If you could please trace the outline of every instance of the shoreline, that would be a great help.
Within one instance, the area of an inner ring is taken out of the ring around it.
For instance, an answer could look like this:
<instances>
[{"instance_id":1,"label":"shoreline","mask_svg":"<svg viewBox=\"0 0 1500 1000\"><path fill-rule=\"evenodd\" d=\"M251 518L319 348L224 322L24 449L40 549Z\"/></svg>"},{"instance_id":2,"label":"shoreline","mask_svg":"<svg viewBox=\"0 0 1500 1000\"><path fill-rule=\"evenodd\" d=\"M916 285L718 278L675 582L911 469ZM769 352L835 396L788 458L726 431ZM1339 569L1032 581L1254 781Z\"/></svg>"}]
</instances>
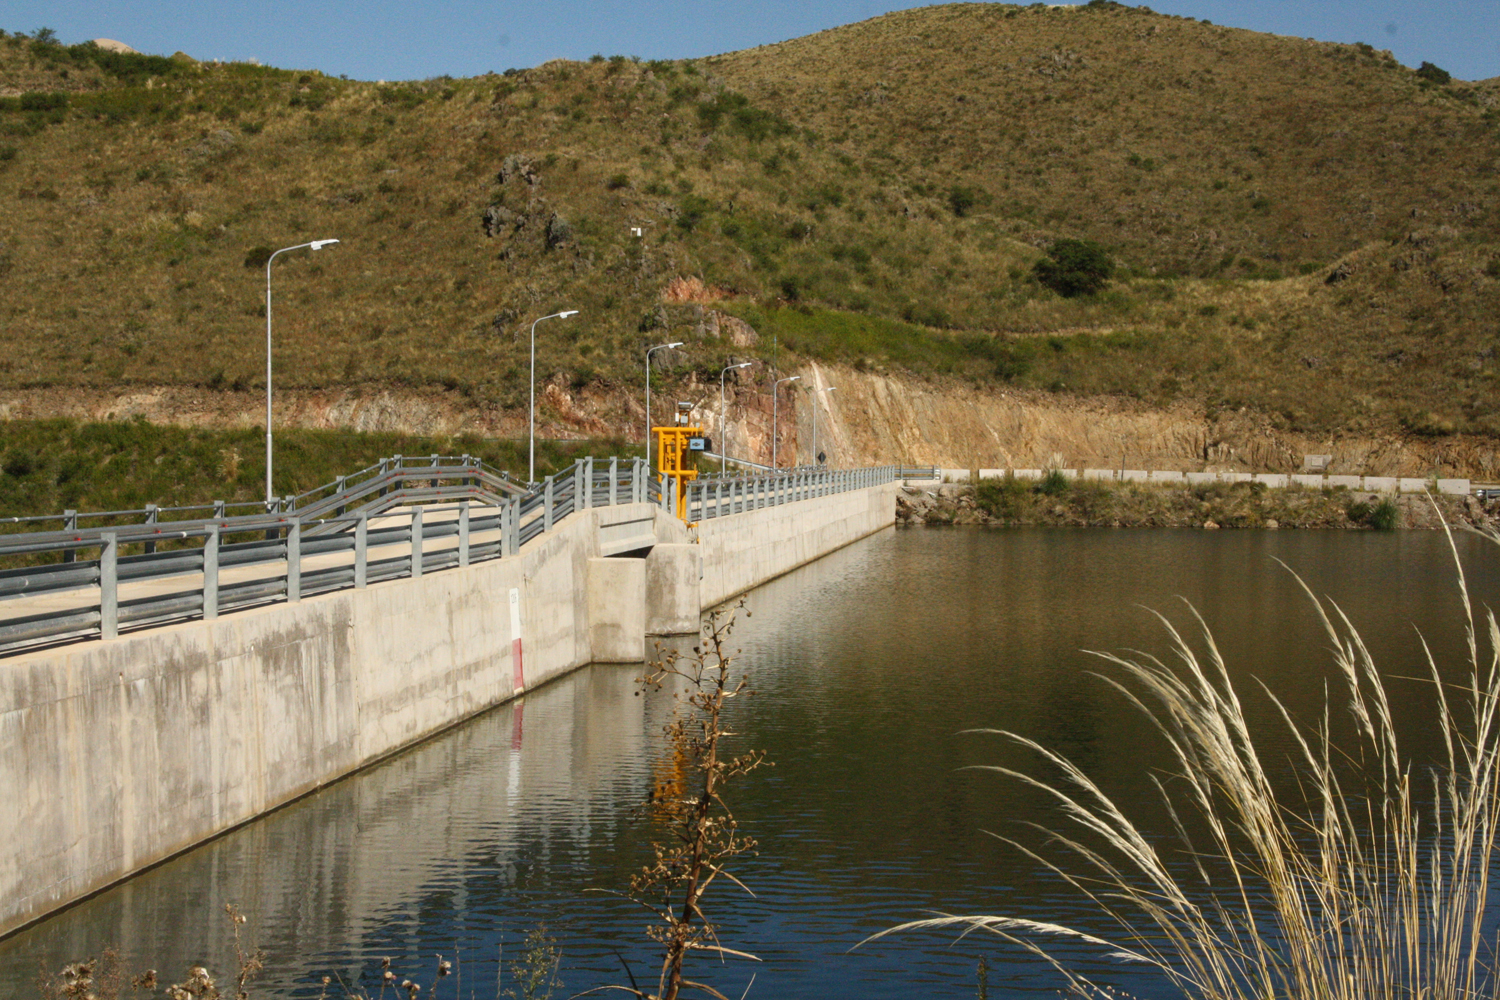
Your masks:
<instances>
[{"instance_id":1,"label":"shoreline","mask_svg":"<svg viewBox=\"0 0 1500 1000\"><path fill-rule=\"evenodd\" d=\"M903 487L897 497L896 524L908 526L974 524L996 526L1117 527L1123 528L1172 527L1206 530L1243 529L1436 530L1447 524L1483 528L1500 527L1500 509L1488 509L1472 496L1428 496L1424 494L1385 494L1336 488L1305 488L1267 489L1249 483L1192 485L993 479L976 486L947 484L930 487Z\"/></svg>"}]
</instances>

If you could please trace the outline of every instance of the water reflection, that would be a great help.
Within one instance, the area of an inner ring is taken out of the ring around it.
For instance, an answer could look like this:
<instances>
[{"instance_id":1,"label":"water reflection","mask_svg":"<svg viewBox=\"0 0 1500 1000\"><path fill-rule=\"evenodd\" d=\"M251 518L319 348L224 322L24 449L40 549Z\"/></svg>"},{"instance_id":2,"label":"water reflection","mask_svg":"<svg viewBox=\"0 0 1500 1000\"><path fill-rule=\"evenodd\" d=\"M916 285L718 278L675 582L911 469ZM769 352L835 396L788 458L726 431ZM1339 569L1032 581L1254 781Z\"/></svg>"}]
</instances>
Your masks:
<instances>
[{"instance_id":1,"label":"water reflection","mask_svg":"<svg viewBox=\"0 0 1500 1000\"><path fill-rule=\"evenodd\" d=\"M1157 748L1137 716L1088 672L1102 665L1080 649L1167 648L1162 629L1141 605L1190 621L1177 596L1190 599L1212 626L1237 678L1262 678L1307 718L1318 712L1329 662L1312 608L1276 557L1345 606L1390 675L1420 675L1419 625L1442 658L1459 653L1458 604L1444 538L1429 534L973 530L890 531L757 589L733 640L758 689L732 719L744 745L766 748L777 766L746 779L736 794L740 819L763 849L739 868L756 900L719 886L707 902L732 945L761 955L753 997L973 996L975 962L987 955L993 995L1052 994L1059 982L1045 967L987 941L952 943L948 935L913 936L848 951L864 935L930 910L1003 913L1062 921L1092 919L1078 899L984 830L1013 836L1046 805L1034 792L965 765L1031 766L1028 756L965 728L1012 728L1068 753L1125 798L1144 799ZM593 889L623 889L660 832L630 815L662 765L659 729L671 710L670 697L636 698L631 667L591 667L172 862L0 945L0 993L19 993L37 971L115 944L131 967L155 966L167 973L202 960L227 971L233 948L220 909L232 901L249 917L248 936L268 951L261 996L316 995L322 974L372 986L381 955L426 984L436 954L459 958L460 995L495 996L496 948L512 957L524 931L544 921L562 944L566 992L624 979L621 961L644 977L652 959L643 941L644 910ZM1495 552L1467 535L1460 540L1478 599L1496 600ZM1396 701L1413 748L1423 753L1425 689L1413 684ZM731 996L749 981L748 965L699 968ZM1172 995L1154 978L1115 977L1141 998ZM1274 729L1270 705L1251 699L1253 724Z\"/></svg>"}]
</instances>

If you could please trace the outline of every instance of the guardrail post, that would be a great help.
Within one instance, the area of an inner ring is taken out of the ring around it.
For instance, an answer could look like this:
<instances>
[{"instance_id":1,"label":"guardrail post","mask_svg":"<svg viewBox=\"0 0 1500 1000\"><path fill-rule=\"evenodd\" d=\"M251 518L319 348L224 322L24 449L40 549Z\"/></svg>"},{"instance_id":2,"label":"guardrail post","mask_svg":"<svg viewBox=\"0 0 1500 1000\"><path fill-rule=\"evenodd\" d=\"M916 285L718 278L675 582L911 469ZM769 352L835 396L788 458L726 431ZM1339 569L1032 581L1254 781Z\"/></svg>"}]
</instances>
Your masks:
<instances>
[{"instance_id":1,"label":"guardrail post","mask_svg":"<svg viewBox=\"0 0 1500 1000\"><path fill-rule=\"evenodd\" d=\"M335 482L335 495L342 494L345 490L347 477L343 476L338 476ZM345 512L346 508L342 503L334 510L334 516L342 516Z\"/></svg>"},{"instance_id":2,"label":"guardrail post","mask_svg":"<svg viewBox=\"0 0 1500 1000\"><path fill-rule=\"evenodd\" d=\"M411 541L410 576L414 579L422 577L423 547L423 507L419 505L412 509L410 536Z\"/></svg>"},{"instance_id":3,"label":"guardrail post","mask_svg":"<svg viewBox=\"0 0 1500 1000\"><path fill-rule=\"evenodd\" d=\"M612 507L618 503L617 490L618 468L618 457L611 457L609 465L609 503Z\"/></svg>"},{"instance_id":4,"label":"guardrail post","mask_svg":"<svg viewBox=\"0 0 1500 1000\"><path fill-rule=\"evenodd\" d=\"M581 460L580 465L583 485L581 509L590 509L593 505L593 460L591 456Z\"/></svg>"},{"instance_id":5,"label":"guardrail post","mask_svg":"<svg viewBox=\"0 0 1500 1000\"><path fill-rule=\"evenodd\" d=\"M100 558L100 626L102 639L110 640L118 637L118 541L116 532L102 532L100 538L101 543Z\"/></svg>"},{"instance_id":6,"label":"guardrail post","mask_svg":"<svg viewBox=\"0 0 1500 1000\"><path fill-rule=\"evenodd\" d=\"M544 479L543 510L543 531L552 531L554 522L553 500L554 496L554 477L550 475Z\"/></svg>"},{"instance_id":7,"label":"guardrail post","mask_svg":"<svg viewBox=\"0 0 1500 1000\"><path fill-rule=\"evenodd\" d=\"M159 508L154 504L145 504L145 511L146 515L144 523L148 525L157 524L159 521ZM143 550L144 554L153 554L156 550L156 542L153 540L148 540L144 543Z\"/></svg>"},{"instance_id":8,"label":"guardrail post","mask_svg":"<svg viewBox=\"0 0 1500 1000\"><path fill-rule=\"evenodd\" d=\"M355 548L354 585L356 589L364 589L367 585L368 545L368 512L360 511L357 516L355 528Z\"/></svg>"},{"instance_id":9,"label":"guardrail post","mask_svg":"<svg viewBox=\"0 0 1500 1000\"><path fill-rule=\"evenodd\" d=\"M514 498L506 502L505 524L502 534L503 550L502 555L513 556L519 551L519 532L520 498Z\"/></svg>"},{"instance_id":10,"label":"guardrail post","mask_svg":"<svg viewBox=\"0 0 1500 1000\"><path fill-rule=\"evenodd\" d=\"M459 521L458 563L459 567L466 567L470 565L470 502L466 499L460 502Z\"/></svg>"},{"instance_id":11,"label":"guardrail post","mask_svg":"<svg viewBox=\"0 0 1500 1000\"><path fill-rule=\"evenodd\" d=\"M212 621L218 617L219 563L220 526L218 524L207 525L207 533L204 540L202 552L203 566L202 616L204 621Z\"/></svg>"},{"instance_id":12,"label":"guardrail post","mask_svg":"<svg viewBox=\"0 0 1500 1000\"><path fill-rule=\"evenodd\" d=\"M286 561L287 565L286 588L286 595L289 603L299 602L301 598L300 575L300 551L301 529L300 517L291 517L287 528L286 543Z\"/></svg>"},{"instance_id":13,"label":"guardrail post","mask_svg":"<svg viewBox=\"0 0 1500 1000\"><path fill-rule=\"evenodd\" d=\"M77 510L65 510L63 513L63 531L77 531ZM74 562L76 559L76 550L70 548L65 550L62 555L62 561L66 563Z\"/></svg>"},{"instance_id":14,"label":"guardrail post","mask_svg":"<svg viewBox=\"0 0 1500 1000\"><path fill-rule=\"evenodd\" d=\"M439 467L439 455L434 454L430 456L431 467L435 468ZM430 486L434 489L438 488L439 484L439 479L435 478L430 481Z\"/></svg>"}]
</instances>

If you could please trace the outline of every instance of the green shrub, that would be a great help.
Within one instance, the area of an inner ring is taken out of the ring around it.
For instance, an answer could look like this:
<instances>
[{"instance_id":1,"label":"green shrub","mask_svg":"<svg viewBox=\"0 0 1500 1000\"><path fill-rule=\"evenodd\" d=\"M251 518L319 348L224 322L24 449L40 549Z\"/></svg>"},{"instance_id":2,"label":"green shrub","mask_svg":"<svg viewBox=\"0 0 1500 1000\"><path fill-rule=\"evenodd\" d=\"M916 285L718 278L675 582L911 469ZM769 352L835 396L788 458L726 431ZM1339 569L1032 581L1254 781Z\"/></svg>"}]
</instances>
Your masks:
<instances>
[{"instance_id":1,"label":"green shrub","mask_svg":"<svg viewBox=\"0 0 1500 1000\"><path fill-rule=\"evenodd\" d=\"M974 497L976 506L990 517L1013 520L1020 518L1027 510L1030 491L1026 483L1009 474L1002 478L983 479L975 486Z\"/></svg>"},{"instance_id":2,"label":"green shrub","mask_svg":"<svg viewBox=\"0 0 1500 1000\"><path fill-rule=\"evenodd\" d=\"M1424 61L1416 71L1416 76L1431 83L1439 85L1446 85L1451 82L1452 78L1450 73L1430 62Z\"/></svg>"},{"instance_id":3,"label":"green shrub","mask_svg":"<svg viewBox=\"0 0 1500 1000\"><path fill-rule=\"evenodd\" d=\"M627 173L620 172L612 175L606 180L605 185L606 189L612 191L628 188L631 184Z\"/></svg>"},{"instance_id":4,"label":"green shrub","mask_svg":"<svg viewBox=\"0 0 1500 1000\"><path fill-rule=\"evenodd\" d=\"M1060 470L1054 469L1048 471L1036 487L1036 492L1042 495L1054 497L1065 495L1071 487L1070 480Z\"/></svg>"},{"instance_id":5,"label":"green shrub","mask_svg":"<svg viewBox=\"0 0 1500 1000\"><path fill-rule=\"evenodd\" d=\"M1345 510L1351 522L1369 527L1376 530L1387 531L1393 530L1399 522L1399 508L1393 499L1385 498L1378 502L1370 501L1358 501L1351 503Z\"/></svg>"},{"instance_id":6,"label":"green shrub","mask_svg":"<svg viewBox=\"0 0 1500 1000\"><path fill-rule=\"evenodd\" d=\"M949 206L955 217L961 218L967 216L979 200L979 192L973 187L955 185L949 190L948 201Z\"/></svg>"},{"instance_id":7,"label":"green shrub","mask_svg":"<svg viewBox=\"0 0 1500 1000\"><path fill-rule=\"evenodd\" d=\"M1047 249L1047 257L1035 263L1034 274L1040 283L1066 297L1072 297L1097 293L1107 285L1114 272L1114 263L1108 251L1101 245L1091 240L1058 239Z\"/></svg>"}]
</instances>

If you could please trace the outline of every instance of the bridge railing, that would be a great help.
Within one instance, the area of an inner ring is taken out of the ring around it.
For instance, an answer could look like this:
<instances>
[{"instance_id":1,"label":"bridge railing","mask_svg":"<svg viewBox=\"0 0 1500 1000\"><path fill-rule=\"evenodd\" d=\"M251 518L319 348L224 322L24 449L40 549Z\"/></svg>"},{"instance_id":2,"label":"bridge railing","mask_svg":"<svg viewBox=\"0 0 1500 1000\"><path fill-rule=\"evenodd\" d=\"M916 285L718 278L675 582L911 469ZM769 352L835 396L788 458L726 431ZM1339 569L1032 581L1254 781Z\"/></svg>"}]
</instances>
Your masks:
<instances>
[{"instance_id":1,"label":"bridge railing","mask_svg":"<svg viewBox=\"0 0 1500 1000\"><path fill-rule=\"evenodd\" d=\"M742 476L702 479L689 483L686 492L687 520L693 522L738 514L752 510L891 483L901 478L902 468L893 466L832 470L821 468L796 468L758 476Z\"/></svg>"},{"instance_id":2,"label":"bridge railing","mask_svg":"<svg viewBox=\"0 0 1500 1000\"><path fill-rule=\"evenodd\" d=\"M651 473L642 459L581 460L520 496L510 478L465 457L451 461L388 459L341 481L338 487L289 498L288 510L266 512L262 503L173 509L172 514L208 510L209 516L14 533L0 536L0 656L47 642L116 637L121 631L196 618L211 620L224 612L424 574L511 555L576 511L619 504L653 503L675 513L677 490ZM893 481L899 469L790 470L780 475L708 480L691 485L687 499L689 520L701 520ZM86 515L98 518L147 514L147 510ZM247 506L261 509L246 513L229 512Z\"/></svg>"}]
</instances>

